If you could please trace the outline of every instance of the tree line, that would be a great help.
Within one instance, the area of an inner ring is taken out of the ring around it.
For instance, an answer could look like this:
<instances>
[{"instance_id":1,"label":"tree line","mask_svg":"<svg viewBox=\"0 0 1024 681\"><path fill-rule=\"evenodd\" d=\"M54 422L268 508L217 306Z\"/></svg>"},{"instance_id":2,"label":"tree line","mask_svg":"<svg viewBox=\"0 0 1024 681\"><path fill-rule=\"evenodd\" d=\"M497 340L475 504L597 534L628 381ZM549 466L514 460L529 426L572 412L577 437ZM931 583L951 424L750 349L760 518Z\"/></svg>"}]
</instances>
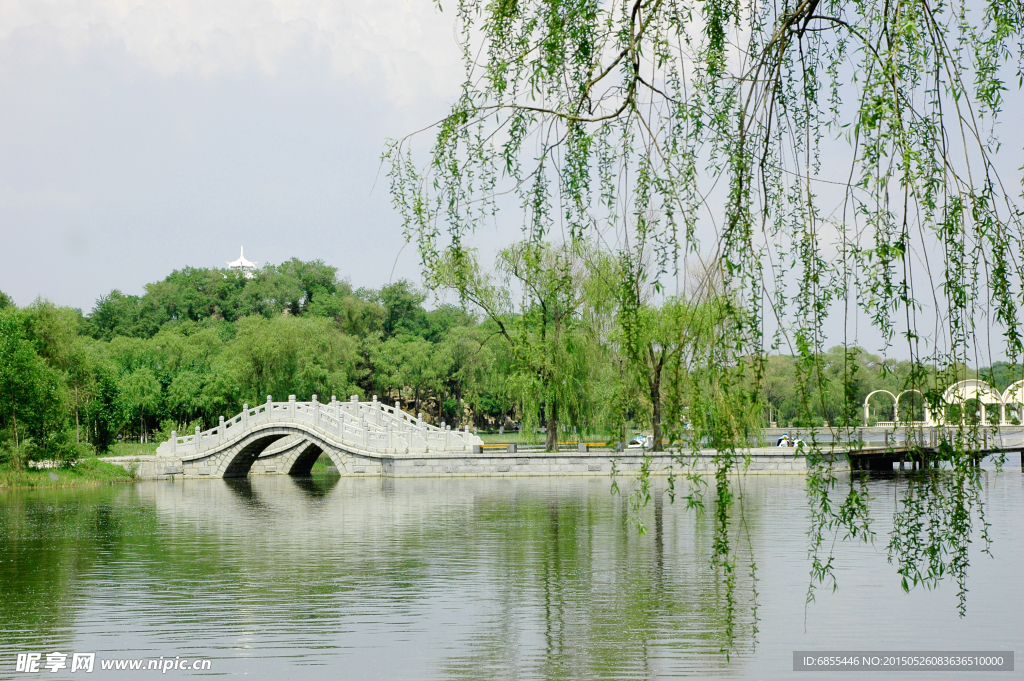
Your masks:
<instances>
[{"instance_id":1,"label":"tree line","mask_svg":"<svg viewBox=\"0 0 1024 681\"><path fill-rule=\"evenodd\" d=\"M501 251L493 267L484 268L474 258L442 263L435 286L464 291L462 306L443 303L428 307L426 293L404 279L377 289L354 288L329 264L293 260L246 275L236 270L185 268L147 286L141 296L114 291L100 299L89 313L40 300L22 309L0 293L0 448L25 450L28 457L70 461L90 451L105 452L119 439L150 441L213 424L248 404L295 395L298 400L377 396L433 421L482 429L521 429L544 432L548 449L574 434L620 439L636 428L650 432L659 450L696 418L695 405L670 397L682 384L703 381L697 360L713 344L727 298L715 285L693 286L678 295L657 297L624 289L620 262L571 248L522 242ZM881 387L897 393L915 382L915 364L888 360L856 348L836 347L820 356L813 383L829 387L810 396L800 390L798 356L772 354L750 389L756 394L748 408L752 425L859 425L865 395ZM989 373L999 389L1020 372L1008 365L996 365ZM891 407L881 404L871 417L891 421Z\"/></svg>"}]
</instances>

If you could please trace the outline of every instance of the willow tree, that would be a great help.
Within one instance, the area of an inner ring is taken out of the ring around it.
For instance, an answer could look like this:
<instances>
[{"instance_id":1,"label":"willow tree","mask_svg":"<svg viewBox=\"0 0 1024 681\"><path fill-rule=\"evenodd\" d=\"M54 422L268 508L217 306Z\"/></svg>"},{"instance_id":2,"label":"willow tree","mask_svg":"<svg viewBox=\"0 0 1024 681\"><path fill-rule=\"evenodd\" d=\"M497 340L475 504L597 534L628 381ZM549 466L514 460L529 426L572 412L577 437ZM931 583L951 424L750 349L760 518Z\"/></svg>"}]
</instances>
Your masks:
<instances>
[{"instance_id":1,"label":"willow tree","mask_svg":"<svg viewBox=\"0 0 1024 681\"><path fill-rule=\"evenodd\" d=\"M674 393L669 405L677 410L669 415L669 443L679 435L685 412L691 405L680 398L687 393L687 381L681 379L691 374L695 358L699 359L707 348L709 339L715 332L714 326L719 320L718 309L722 307L722 301L713 295L707 298L687 298L683 296L672 296L658 304L620 299L620 315L618 319L621 330L622 347L640 388L649 402L652 442L651 451L664 452L666 415L663 406L667 393Z\"/></svg>"},{"instance_id":2,"label":"willow tree","mask_svg":"<svg viewBox=\"0 0 1024 681\"><path fill-rule=\"evenodd\" d=\"M587 271L583 254L571 246L555 247L542 242L528 240L515 243L497 254L497 277L482 269L471 251L451 255L436 263L434 274L435 283L457 289L466 303L471 304L493 322L510 351L511 362L508 391L518 397L523 416L523 426L533 429L539 412L543 410L547 451L558 451L558 434L567 421L584 426L588 409L588 361L590 344L581 326L581 307L585 304Z\"/></svg>"},{"instance_id":3,"label":"willow tree","mask_svg":"<svg viewBox=\"0 0 1024 681\"><path fill-rule=\"evenodd\" d=\"M830 391L816 367L826 342L854 346L858 328L871 328L883 347L898 341L918 367L910 384L933 396L944 386L922 384L948 367L967 365L995 345L1012 361L1022 352L1020 330L1022 215L1015 201L1020 185L999 172L1022 166L1018 149L998 157L997 123L1008 83L1024 77L1024 9L1018 0L931 3L927 0L785 0L778 2L723 0L457 0L455 8L465 69L462 93L436 129L429 155L417 156L414 136L392 142L387 149L394 201L421 255L429 282L441 252L460 259L480 225L502 225L510 212L530 241L589 241L622 253L646 243L658 256L658 270L667 285L686 258L715 257L732 306L707 359L713 372L731 367L715 385L721 399L708 422L720 472L734 469L742 460L723 438L740 432L719 426L756 402L742 393L758 390L766 354L783 346L796 356L802 404L809 415ZM839 501L830 467L812 451L808 487L814 525L810 531L815 582L832 579L827 534L871 536L861 489L852 482ZM941 578L944 565L927 567L922 556L952 556L949 566L961 581L970 522L949 532L919 529L916 555L897 531L890 547L908 584ZM954 445L937 454L952 470L941 488L914 488L933 504L961 503L947 517L971 517L978 479L965 446ZM921 508L920 496L909 497L903 509ZM719 486L720 505L732 498Z\"/></svg>"}]
</instances>

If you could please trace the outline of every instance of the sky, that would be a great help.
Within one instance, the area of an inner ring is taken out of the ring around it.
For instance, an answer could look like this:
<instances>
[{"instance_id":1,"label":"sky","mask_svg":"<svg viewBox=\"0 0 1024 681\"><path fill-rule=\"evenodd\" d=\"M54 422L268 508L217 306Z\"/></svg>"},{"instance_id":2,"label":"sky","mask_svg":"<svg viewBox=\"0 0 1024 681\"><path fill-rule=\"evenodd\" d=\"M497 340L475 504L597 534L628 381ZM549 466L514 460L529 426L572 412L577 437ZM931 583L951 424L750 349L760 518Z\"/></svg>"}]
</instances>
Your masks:
<instances>
[{"instance_id":1,"label":"sky","mask_svg":"<svg viewBox=\"0 0 1024 681\"><path fill-rule=\"evenodd\" d=\"M238 256L241 245L250 261L278 263L292 257L325 260L356 286L379 286L397 278L420 279L415 248L405 248L398 214L392 209L380 158L386 138L403 136L439 119L457 95L462 68L453 31L454 19L427 0L376 0L370 3L305 0L5 0L0 3L0 195L0 289L25 306L39 296L89 312L97 299L115 289L141 295L144 285L185 266L221 267Z\"/></svg>"},{"instance_id":2,"label":"sky","mask_svg":"<svg viewBox=\"0 0 1024 681\"><path fill-rule=\"evenodd\" d=\"M386 140L418 131L441 118L458 95L463 71L454 30L454 12L439 12L434 0L378 0L362 3L345 0L0 0L0 289L24 307L39 297L90 312L97 299L116 288L131 295L182 267L220 267L237 258L242 245L249 260L277 264L292 257L324 260L355 286L377 287L400 278L420 281L420 266L414 245L405 246L399 216L392 207L381 157ZM1000 131L1008 152L1006 171L1017 180L1024 128L1007 124L1024 103L1021 91L1010 91ZM475 234L485 251L519 236L518 228L500 235ZM855 340L874 350L884 343L866 324ZM836 343L843 331L836 325L829 332Z\"/></svg>"}]
</instances>

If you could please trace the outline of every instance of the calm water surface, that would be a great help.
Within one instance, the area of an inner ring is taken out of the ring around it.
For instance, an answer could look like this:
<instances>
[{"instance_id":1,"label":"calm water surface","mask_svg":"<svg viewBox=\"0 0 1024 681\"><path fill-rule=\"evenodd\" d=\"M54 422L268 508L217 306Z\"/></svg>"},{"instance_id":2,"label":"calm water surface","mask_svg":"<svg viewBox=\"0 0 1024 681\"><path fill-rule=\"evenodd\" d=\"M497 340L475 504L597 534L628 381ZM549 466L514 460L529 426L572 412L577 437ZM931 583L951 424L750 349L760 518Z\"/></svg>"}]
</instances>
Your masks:
<instances>
[{"instance_id":1,"label":"calm water surface","mask_svg":"<svg viewBox=\"0 0 1024 681\"><path fill-rule=\"evenodd\" d=\"M972 549L966 618L958 617L954 584L903 593L885 550L896 481L883 478L870 482L878 535L874 545L839 545L837 552L839 589L818 591L816 602L804 608L809 569L806 553L807 512L802 476L743 478L747 549L741 558L756 561L756 587L744 566L730 602L710 566L712 521L667 500L643 511L648 532L640 537L605 479L342 479L332 477L154 482L80 490L6 492L0 495L0 678L114 678L155 676L159 672L15 673L16 652L95 652L98 658L209 657L213 675L242 675L254 679L613 679L717 676L742 679L823 678L818 674L792 673L792 651L809 649L898 650L1024 650L1024 481L1017 467L985 474L985 496L993 541L992 558ZM171 670L166 678L200 675ZM848 673L827 676L849 680L860 676ZM1021 671L990 676L1023 678Z\"/></svg>"}]
</instances>

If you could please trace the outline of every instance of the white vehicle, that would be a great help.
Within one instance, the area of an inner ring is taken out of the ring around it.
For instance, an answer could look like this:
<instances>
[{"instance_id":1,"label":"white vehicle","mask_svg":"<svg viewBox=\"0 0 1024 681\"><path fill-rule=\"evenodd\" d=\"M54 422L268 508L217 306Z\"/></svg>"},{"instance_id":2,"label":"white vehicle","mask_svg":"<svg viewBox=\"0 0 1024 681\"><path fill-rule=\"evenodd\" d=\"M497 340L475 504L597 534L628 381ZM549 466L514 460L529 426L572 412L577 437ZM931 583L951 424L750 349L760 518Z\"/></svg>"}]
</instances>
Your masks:
<instances>
[{"instance_id":1,"label":"white vehicle","mask_svg":"<svg viewBox=\"0 0 1024 681\"><path fill-rule=\"evenodd\" d=\"M653 439L651 436L641 435L637 435L627 443L627 449L649 449L653 444Z\"/></svg>"},{"instance_id":2,"label":"white vehicle","mask_svg":"<svg viewBox=\"0 0 1024 681\"><path fill-rule=\"evenodd\" d=\"M804 441L798 437L794 439L787 434L784 434L783 436L777 439L775 446L778 447L795 447L803 445Z\"/></svg>"}]
</instances>

